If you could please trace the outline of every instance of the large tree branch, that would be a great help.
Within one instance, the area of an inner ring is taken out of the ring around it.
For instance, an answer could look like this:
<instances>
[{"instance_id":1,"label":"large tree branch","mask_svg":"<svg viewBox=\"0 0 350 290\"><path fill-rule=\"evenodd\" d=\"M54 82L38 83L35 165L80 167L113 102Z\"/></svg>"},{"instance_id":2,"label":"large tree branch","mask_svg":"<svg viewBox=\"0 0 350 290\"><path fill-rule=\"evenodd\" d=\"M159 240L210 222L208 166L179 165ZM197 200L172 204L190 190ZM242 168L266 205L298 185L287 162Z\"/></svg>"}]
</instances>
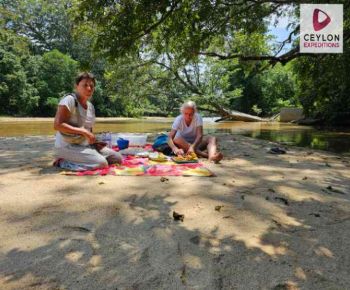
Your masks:
<instances>
[{"instance_id":1,"label":"large tree branch","mask_svg":"<svg viewBox=\"0 0 350 290\"><path fill-rule=\"evenodd\" d=\"M192 85L183 79L180 75L178 71L163 63L155 60L154 63L155 63L165 68L174 75L177 80L184 85L187 89L196 94L201 95L203 94L198 87ZM171 59L171 58L169 54L167 54L167 55L170 61Z\"/></svg>"},{"instance_id":2,"label":"large tree branch","mask_svg":"<svg viewBox=\"0 0 350 290\"><path fill-rule=\"evenodd\" d=\"M300 25L297 25L297 26L294 30L290 32L289 36L283 41L282 41L280 46L278 50L275 55L276 56L281 52L284 47L286 43L291 43L292 40L292 36L295 35L300 28Z\"/></svg>"},{"instance_id":3,"label":"large tree branch","mask_svg":"<svg viewBox=\"0 0 350 290\"><path fill-rule=\"evenodd\" d=\"M174 2L171 6L170 10L163 14L159 20L153 24L143 30L141 33L134 37L134 40L141 38L146 35L147 35L155 29L160 25L172 14L176 7L179 2L180 1L174 1Z\"/></svg>"},{"instance_id":4,"label":"large tree branch","mask_svg":"<svg viewBox=\"0 0 350 290\"><path fill-rule=\"evenodd\" d=\"M195 91L196 90L199 91L198 85L197 87L192 81L191 78L186 69L185 67L183 70L183 71L185 75L187 81L189 85L193 87Z\"/></svg>"},{"instance_id":5,"label":"large tree branch","mask_svg":"<svg viewBox=\"0 0 350 290\"><path fill-rule=\"evenodd\" d=\"M36 40L35 39L39 41L44 45L45 45L48 50L52 49L52 45L47 41L46 37L31 24L29 20L27 23L23 23L23 26L27 28L32 34L31 36L30 33L22 32L32 38L32 40Z\"/></svg>"},{"instance_id":6,"label":"large tree branch","mask_svg":"<svg viewBox=\"0 0 350 290\"><path fill-rule=\"evenodd\" d=\"M283 65L300 55L299 50L299 46L298 46L283 54L281 56L271 55L247 55L236 53L238 54L227 54L225 55L214 52L199 52L198 54L212 57L216 57L222 60L233 59L239 59L245 61L269 61L270 65L274 65L279 62L283 64Z\"/></svg>"},{"instance_id":7,"label":"large tree branch","mask_svg":"<svg viewBox=\"0 0 350 290\"><path fill-rule=\"evenodd\" d=\"M197 62L194 66L196 79L196 85L199 86L200 86L200 69L198 65L198 64Z\"/></svg>"}]
</instances>

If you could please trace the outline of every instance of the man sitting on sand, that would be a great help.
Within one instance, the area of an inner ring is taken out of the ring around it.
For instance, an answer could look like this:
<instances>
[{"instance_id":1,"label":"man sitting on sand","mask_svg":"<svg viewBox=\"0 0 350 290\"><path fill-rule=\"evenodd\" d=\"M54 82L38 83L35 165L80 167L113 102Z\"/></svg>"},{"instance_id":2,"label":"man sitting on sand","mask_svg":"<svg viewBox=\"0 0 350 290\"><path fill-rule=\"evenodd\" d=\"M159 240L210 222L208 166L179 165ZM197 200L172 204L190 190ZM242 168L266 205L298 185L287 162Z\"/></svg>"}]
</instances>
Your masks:
<instances>
[{"instance_id":1,"label":"man sitting on sand","mask_svg":"<svg viewBox=\"0 0 350 290\"><path fill-rule=\"evenodd\" d=\"M215 137L209 136L203 137L203 124L202 117L197 112L196 104L192 101L188 101L181 106L181 114L175 120L172 126L172 130L169 134L169 139L168 144L176 155L182 155L194 152L200 157L208 158L210 161L219 162L223 157L222 153L217 151L217 142Z\"/></svg>"}]
</instances>

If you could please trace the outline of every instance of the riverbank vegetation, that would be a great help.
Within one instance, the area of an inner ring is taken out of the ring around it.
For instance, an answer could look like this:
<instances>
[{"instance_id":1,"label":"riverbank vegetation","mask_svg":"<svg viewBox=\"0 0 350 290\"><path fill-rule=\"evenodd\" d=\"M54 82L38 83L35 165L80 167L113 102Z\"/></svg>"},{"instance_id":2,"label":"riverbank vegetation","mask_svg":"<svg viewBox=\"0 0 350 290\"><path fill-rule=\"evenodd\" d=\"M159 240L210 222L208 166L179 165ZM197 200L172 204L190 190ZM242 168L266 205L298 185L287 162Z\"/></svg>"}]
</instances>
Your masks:
<instances>
[{"instance_id":1,"label":"riverbank vegetation","mask_svg":"<svg viewBox=\"0 0 350 290\"><path fill-rule=\"evenodd\" d=\"M122 1L117 3L113 1L73 0L48 1L40 0L9 1L3 0L0 5L0 115L21 116L53 116L59 100L64 94L71 91L75 74L82 70L90 70L97 76L98 82L93 102L98 116L166 116L176 114L179 106L186 99L194 99L205 112L216 114L223 108L261 116L271 116L286 106L298 106L303 108L307 116L319 119L328 124L341 124L349 120L350 101L348 97L350 82L347 76L350 69L349 54L349 5L344 1L333 1L337 3L344 3L344 53L335 55L300 55L298 44L299 21L298 16L298 5L276 1L192 1ZM278 42L270 32L277 19L287 19L290 35L284 40Z\"/></svg>"}]
</instances>

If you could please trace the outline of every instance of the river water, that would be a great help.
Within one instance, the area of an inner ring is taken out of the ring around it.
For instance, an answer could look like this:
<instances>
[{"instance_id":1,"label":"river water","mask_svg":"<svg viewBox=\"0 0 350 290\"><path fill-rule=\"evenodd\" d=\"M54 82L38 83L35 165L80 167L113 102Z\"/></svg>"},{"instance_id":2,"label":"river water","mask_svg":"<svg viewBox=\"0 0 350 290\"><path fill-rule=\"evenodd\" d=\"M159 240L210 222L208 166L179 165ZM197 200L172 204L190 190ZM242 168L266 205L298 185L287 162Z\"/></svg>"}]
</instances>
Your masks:
<instances>
[{"instance_id":1,"label":"river water","mask_svg":"<svg viewBox=\"0 0 350 290\"><path fill-rule=\"evenodd\" d=\"M215 123L213 118L204 118L204 130L205 134L216 133L225 133L236 134L273 141L281 142L288 145L293 145L342 153L350 154L350 128L340 129L319 129L309 126L302 126L286 123L270 122L268 123L226 122ZM95 133L104 131L138 133L145 132L149 133L162 132L169 130L173 120L172 118L154 118L150 119L135 119L117 120L115 119L98 121L94 129ZM17 136L40 135L52 135L55 133L53 126L52 120L48 121L0 121L0 136Z\"/></svg>"}]
</instances>

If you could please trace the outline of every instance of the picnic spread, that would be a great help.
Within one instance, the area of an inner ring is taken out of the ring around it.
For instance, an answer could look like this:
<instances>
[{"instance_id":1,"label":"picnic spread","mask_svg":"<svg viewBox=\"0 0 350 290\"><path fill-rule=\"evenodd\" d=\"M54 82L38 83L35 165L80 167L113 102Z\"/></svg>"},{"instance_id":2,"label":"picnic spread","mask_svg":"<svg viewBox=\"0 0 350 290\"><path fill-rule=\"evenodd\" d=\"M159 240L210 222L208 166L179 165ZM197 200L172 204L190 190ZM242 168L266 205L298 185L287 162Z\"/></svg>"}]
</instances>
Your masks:
<instances>
[{"instance_id":1,"label":"picnic spread","mask_svg":"<svg viewBox=\"0 0 350 290\"><path fill-rule=\"evenodd\" d=\"M60 172L60 174L78 176L110 175L121 176L192 176L207 177L214 176L214 174L198 160L197 156L193 153L182 156L167 156L160 152L154 151L151 144L146 144L143 146L131 146L123 150L119 150L118 146L113 146L112 149L120 152L123 156L123 160L121 165L115 164L110 165L104 168L100 168L92 170L79 170L79 168L72 168L72 170L64 170Z\"/></svg>"}]
</instances>

